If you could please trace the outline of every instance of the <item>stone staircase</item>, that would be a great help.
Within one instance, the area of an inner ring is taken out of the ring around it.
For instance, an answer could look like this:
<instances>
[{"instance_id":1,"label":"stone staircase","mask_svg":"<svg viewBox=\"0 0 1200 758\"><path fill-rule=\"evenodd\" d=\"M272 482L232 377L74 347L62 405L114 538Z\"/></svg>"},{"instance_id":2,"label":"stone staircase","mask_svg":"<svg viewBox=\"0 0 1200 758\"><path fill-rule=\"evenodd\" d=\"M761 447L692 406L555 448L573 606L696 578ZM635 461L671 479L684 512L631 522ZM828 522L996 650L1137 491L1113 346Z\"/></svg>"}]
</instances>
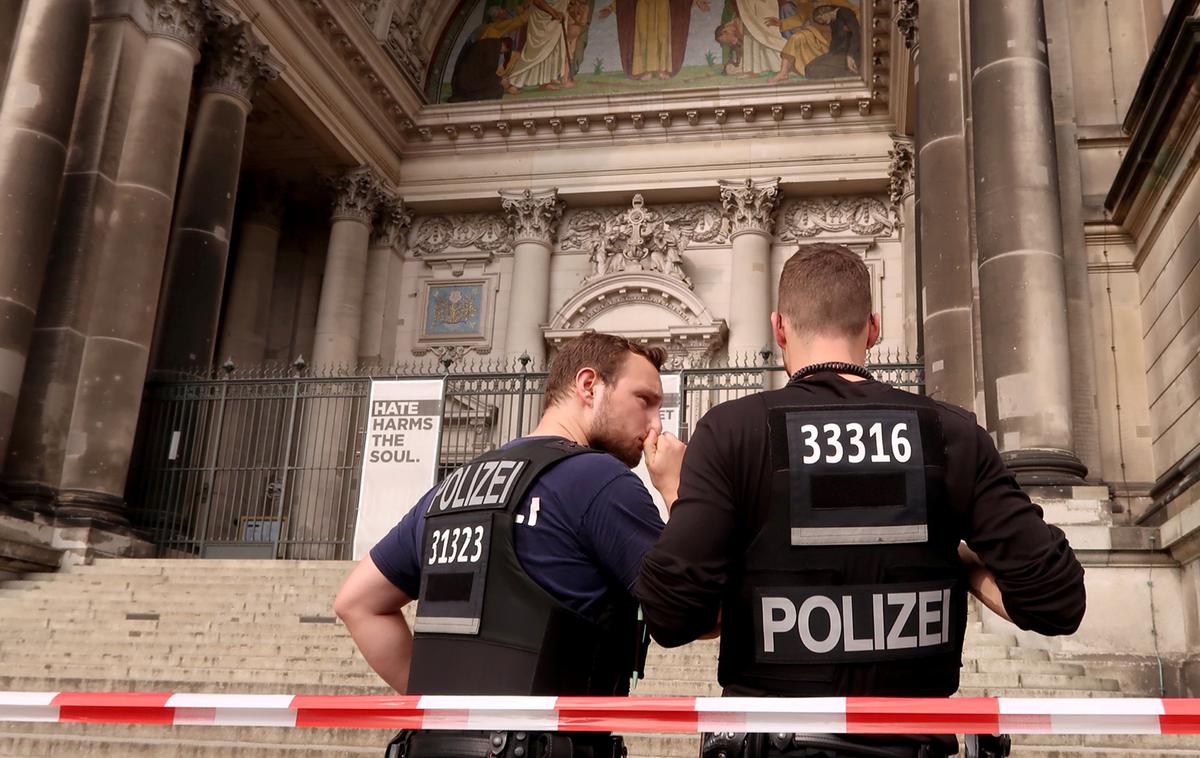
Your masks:
<instances>
[{"instance_id":1,"label":"stone staircase","mask_svg":"<svg viewBox=\"0 0 1200 758\"><path fill-rule=\"evenodd\" d=\"M0 584L0 690L51 691L135 691L342 694L385 694L390 691L368 668L329 606L351 564L343 562L136 560L100 560L92 565ZM0 758L11 756L173 756L217 757L380 755L391 734L379 730L0 723ZM1081 664L1052 662L1048 651L1018 648L1012 635L982 633L978 620L970 624L961 694L981 696L1072 697L1119 696L1117 681L1091 675ZM1040 758L1197 755L1200 751L1199 738L1122 736L1021 736L1014 755ZM638 695L720 695L715 680L717 643L705 642L675 650L653 649ZM696 756L697 738L650 735L630 738L630 755L681 758Z\"/></svg>"}]
</instances>

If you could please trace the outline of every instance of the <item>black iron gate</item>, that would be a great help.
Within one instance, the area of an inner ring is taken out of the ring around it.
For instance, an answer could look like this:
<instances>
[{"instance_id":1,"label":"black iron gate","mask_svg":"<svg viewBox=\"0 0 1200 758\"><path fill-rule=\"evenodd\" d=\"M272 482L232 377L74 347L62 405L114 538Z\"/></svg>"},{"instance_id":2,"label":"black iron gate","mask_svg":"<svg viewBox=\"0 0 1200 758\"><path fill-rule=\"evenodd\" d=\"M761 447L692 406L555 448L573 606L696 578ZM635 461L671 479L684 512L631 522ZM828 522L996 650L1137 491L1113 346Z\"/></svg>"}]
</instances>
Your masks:
<instances>
[{"instance_id":1,"label":"black iron gate","mask_svg":"<svg viewBox=\"0 0 1200 758\"><path fill-rule=\"evenodd\" d=\"M371 379L444 377L446 382L437 476L532 429L541 415L545 374L525 370L463 373L406 372L402 375L240 377L236 375L148 383L145 391L136 453L127 494L138 526L149 531L164 556L342 559L350 558ZM783 383L782 366L687 369L680 373L680 427L683 438L713 405ZM871 366L878 379L921 392L923 375L920 362L890 362Z\"/></svg>"}]
</instances>

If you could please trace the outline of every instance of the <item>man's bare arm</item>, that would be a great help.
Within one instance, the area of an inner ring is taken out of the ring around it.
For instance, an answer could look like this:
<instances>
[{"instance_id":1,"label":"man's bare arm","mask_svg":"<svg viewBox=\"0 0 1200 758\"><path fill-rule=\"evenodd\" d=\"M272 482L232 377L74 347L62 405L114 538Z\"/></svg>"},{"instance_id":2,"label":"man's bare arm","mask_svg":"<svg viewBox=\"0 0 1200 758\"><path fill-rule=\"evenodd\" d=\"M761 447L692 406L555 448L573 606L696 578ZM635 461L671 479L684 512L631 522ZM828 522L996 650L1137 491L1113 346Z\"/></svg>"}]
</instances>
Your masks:
<instances>
[{"instance_id":1,"label":"man's bare arm","mask_svg":"<svg viewBox=\"0 0 1200 758\"><path fill-rule=\"evenodd\" d=\"M401 611L412 599L384 576L369 555L361 560L344 582L334 601L333 610L346 626L364 658L376 673L397 692L403 694L407 689L413 646L412 633Z\"/></svg>"},{"instance_id":2,"label":"man's bare arm","mask_svg":"<svg viewBox=\"0 0 1200 758\"><path fill-rule=\"evenodd\" d=\"M958 550L959 558L968 572L968 583L970 592L987 607L1002 618L1011 623L1011 619L1005 610L1002 593L991 571L987 569L980 557L969 548L965 542L960 542Z\"/></svg>"}]
</instances>

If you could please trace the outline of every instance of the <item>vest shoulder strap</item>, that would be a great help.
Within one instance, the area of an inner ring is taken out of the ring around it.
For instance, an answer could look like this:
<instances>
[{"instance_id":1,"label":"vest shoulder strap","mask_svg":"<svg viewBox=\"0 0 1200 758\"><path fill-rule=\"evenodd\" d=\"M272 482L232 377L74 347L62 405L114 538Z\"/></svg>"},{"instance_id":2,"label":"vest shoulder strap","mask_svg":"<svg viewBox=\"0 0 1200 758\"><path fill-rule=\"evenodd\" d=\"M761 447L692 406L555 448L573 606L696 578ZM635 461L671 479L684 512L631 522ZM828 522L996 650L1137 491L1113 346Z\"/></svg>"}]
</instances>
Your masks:
<instances>
[{"instance_id":1,"label":"vest shoulder strap","mask_svg":"<svg viewBox=\"0 0 1200 758\"><path fill-rule=\"evenodd\" d=\"M602 452L561 438L528 440L505 448L489 451L454 471L442 481L431 500L425 517L430 518L480 510L504 511L511 512L517 508L538 476L561 461L581 454Z\"/></svg>"}]
</instances>

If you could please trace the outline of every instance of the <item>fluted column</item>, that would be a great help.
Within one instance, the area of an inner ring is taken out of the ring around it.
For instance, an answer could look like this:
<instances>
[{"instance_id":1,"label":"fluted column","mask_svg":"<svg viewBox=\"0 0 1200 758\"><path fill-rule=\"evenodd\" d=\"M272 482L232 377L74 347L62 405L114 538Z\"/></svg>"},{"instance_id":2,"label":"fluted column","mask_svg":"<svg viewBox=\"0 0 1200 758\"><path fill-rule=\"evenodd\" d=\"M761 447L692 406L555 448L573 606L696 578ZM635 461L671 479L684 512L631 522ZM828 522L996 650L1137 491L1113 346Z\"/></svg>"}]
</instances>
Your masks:
<instances>
[{"instance_id":1,"label":"fluted column","mask_svg":"<svg viewBox=\"0 0 1200 758\"><path fill-rule=\"evenodd\" d=\"M212 365L214 357L247 118L255 91L260 83L277 76L278 71L266 58L266 46L257 42L246 24L235 24L216 33L205 48L201 90L172 229L162 299L155 336L154 359L156 370Z\"/></svg>"},{"instance_id":2,"label":"fluted column","mask_svg":"<svg viewBox=\"0 0 1200 758\"><path fill-rule=\"evenodd\" d=\"M265 361L269 323L272 304L270 295L273 289L283 210L282 191L278 184L265 177L256 177L246 182L250 186L243 189L243 197L250 197L244 204L245 214L239 226L239 237L227 305L221 327L220 349L214 358L221 361L229 358L238 367L256 366Z\"/></svg>"},{"instance_id":3,"label":"fluted column","mask_svg":"<svg viewBox=\"0 0 1200 758\"><path fill-rule=\"evenodd\" d=\"M52 236L88 34L90 4L84 0L29 0L16 29L7 80L0 103L0 462L5 457L27 359Z\"/></svg>"},{"instance_id":4,"label":"fluted column","mask_svg":"<svg viewBox=\"0 0 1200 758\"><path fill-rule=\"evenodd\" d=\"M500 191L502 205L513 231L513 270L506 326L505 357L511 359L527 353L535 367L544 367L546 363L546 349L542 326L549 317L549 292L550 260L559 221L565 206L556 188L546 190Z\"/></svg>"},{"instance_id":5,"label":"fluted column","mask_svg":"<svg viewBox=\"0 0 1200 758\"><path fill-rule=\"evenodd\" d=\"M365 365L380 365L383 361L385 326L385 316L389 299L399 295L392 288L399 283L391 274L394 253L403 243L403 237L413 217L406 208L402 199L389 197L381 203L379 216L369 250L359 349L359 360ZM394 341L394 327L392 333Z\"/></svg>"},{"instance_id":6,"label":"fluted column","mask_svg":"<svg viewBox=\"0 0 1200 758\"><path fill-rule=\"evenodd\" d=\"M147 366L170 226L193 72L205 19L199 5L183 0L157 0L149 13L150 30L135 86L115 186L109 226L94 270L95 289L79 372L85 380L77 385L57 505L61 515L92 517L118 523L125 522L123 496Z\"/></svg>"},{"instance_id":7,"label":"fluted column","mask_svg":"<svg viewBox=\"0 0 1200 758\"><path fill-rule=\"evenodd\" d=\"M1056 150L1042 0L970 0L972 68L973 148L984 382L988 424L1009 467L1026 482L1076 482L1086 471L1074 452L1067 317Z\"/></svg>"},{"instance_id":8,"label":"fluted column","mask_svg":"<svg viewBox=\"0 0 1200 758\"><path fill-rule=\"evenodd\" d=\"M771 274L770 257L774 225L774 213L781 196L778 178L758 180L748 178L741 181L719 181L721 201L730 225L731 247L729 325L729 354L731 358L755 358L764 349L774 349L770 324L772 290L776 283Z\"/></svg>"},{"instance_id":9,"label":"fluted column","mask_svg":"<svg viewBox=\"0 0 1200 758\"><path fill-rule=\"evenodd\" d=\"M372 170L365 166L344 173L334 180L336 196L317 317L313 351L313 365L317 367L335 365L350 366L356 363L358 355L367 267L367 258L373 218L381 194L381 183Z\"/></svg>"},{"instance_id":10,"label":"fluted column","mask_svg":"<svg viewBox=\"0 0 1200 758\"><path fill-rule=\"evenodd\" d=\"M147 38L134 20L125 14L93 19L87 49L87 63L80 86L57 217L42 292L3 475L3 487L12 501L41 510L48 509L58 492L96 283L95 271L112 210L116 178L135 85Z\"/></svg>"},{"instance_id":11,"label":"fluted column","mask_svg":"<svg viewBox=\"0 0 1200 758\"><path fill-rule=\"evenodd\" d=\"M958 0L924 0L920 7L919 45L914 58L918 85L916 147L917 184L916 211L921 223L917 253L923 300L923 344L926 390L931 397L973 410L976 400L973 354L973 300L968 155L964 115L965 80L962 56L962 9Z\"/></svg>"}]
</instances>

